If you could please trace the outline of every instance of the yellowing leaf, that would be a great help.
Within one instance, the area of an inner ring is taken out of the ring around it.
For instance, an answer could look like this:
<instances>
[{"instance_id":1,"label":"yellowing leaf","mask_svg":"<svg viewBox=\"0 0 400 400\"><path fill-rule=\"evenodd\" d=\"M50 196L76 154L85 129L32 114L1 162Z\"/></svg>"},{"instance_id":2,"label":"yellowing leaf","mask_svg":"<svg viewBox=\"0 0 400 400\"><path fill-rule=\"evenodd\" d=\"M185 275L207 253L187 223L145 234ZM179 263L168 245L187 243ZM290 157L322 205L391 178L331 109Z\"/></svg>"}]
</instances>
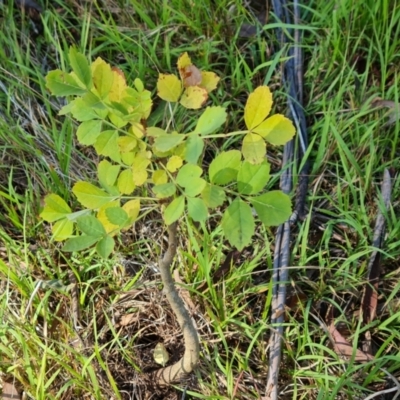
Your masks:
<instances>
[{"instance_id":1,"label":"yellowing leaf","mask_svg":"<svg viewBox=\"0 0 400 400\"><path fill-rule=\"evenodd\" d=\"M117 184L118 189L121 194L125 194L127 195L131 194L134 190L135 188L135 184L133 178L133 174L131 169L127 169L122 171L118 177Z\"/></svg>"},{"instance_id":2,"label":"yellowing leaf","mask_svg":"<svg viewBox=\"0 0 400 400\"><path fill-rule=\"evenodd\" d=\"M266 145L263 139L258 135L250 132L244 136L242 147L242 153L245 160L252 164L259 164L263 162L265 158L266 152Z\"/></svg>"},{"instance_id":3,"label":"yellowing leaf","mask_svg":"<svg viewBox=\"0 0 400 400\"><path fill-rule=\"evenodd\" d=\"M113 80L111 88L109 94L109 99L112 101L117 102L121 102L121 101L125 95L125 91L127 87L126 82L124 75L122 71L116 68L112 68L113 78Z\"/></svg>"},{"instance_id":4,"label":"yellowing leaf","mask_svg":"<svg viewBox=\"0 0 400 400\"><path fill-rule=\"evenodd\" d=\"M158 96L164 100L170 102L177 102L182 92L182 84L178 77L174 75L170 74L160 74L157 82Z\"/></svg>"},{"instance_id":5,"label":"yellowing leaf","mask_svg":"<svg viewBox=\"0 0 400 400\"><path fill-rule=\"evenodd\" d=\"M96 209L101 207L106 204L115 199L115 197L107 193L103 190L87 182L78 181L73 187L72 191L76 196L81 205L87 208L92 209Z\"/></svg>"},{"instance_id":6,"label":"yellowing leaf","mask_svg":"<svg viewBox=\"0 0 400 400\"><path fill-rule=\"evenodd\" d=\"M138 170L133 172L133 180L136 185L139 186L144 185L142 184L146 183L148 176L148 174L146 170Z\"/></svg>"},{"instance_id":7,"label":"yellowing leaf","mask_svg":"<svg viewBox=\"0 0 400 400\"><path fill-rule=\"evenodd\" d=\"M203 71L201 72L202 78L200 85L203 88L209 93L214 90L217 86L220 80L220 76L219 78L214 72L207 71Z\"/></svg>"},{"instance_id":8,"label":"yellowing leaf","mask_svg":"<svg viewBox=\"0 0 400 400\"><path fill-rule=\"evenodd\" d=\"M132 221L136 220L137 216L139 215L140 209L140 200L138 199L133 199L124 204L122 208L123 208L128 215L132 220Z\"/></svg>"},{"instance_id":9,"label":"yellowing leaf","mask_svg":"<svg viewBox=\"0 0 400 400\"><path fill-rule=\"evenodd\" d=\"M116 128L121 128L127 125L128 123L128 121L124 118L123 118L122 114L110 112L109 114L108 112L108 117L112 123Z\"/></svg>"},{"instance_id":10,"label":"yellowing leaf","mask_svg":"<svg viewBox=\"0 0 400 400\"><path fill-rule=\"evenodd\" d=\"M129 129L129 133L136 137L136 138L141 139L145 134L145 129L143 125L141 123L137 122L133 122L132 121L131 126Z\"/></svg>"},{"instance_id":11,"label":"yellowing leaf","mask_svg":"<svg viewBox=\"0 0 400 400\"><path fill-rule=\"evenodd\" d=\"M191 59L190 58L187 52L184 53L179 56L177 63L178 70L183 69L191 65L192 65Z\"/></svg>"},{"instance_id":12,"label":"yellowing leaf","mask_svg":"<svg viewBox=\"0 0 400 400\"><path fill-rule=\"evenodd\" d=\"M253 132L257 133L270 143L274 145L283 145L289 141L295 134L295 128L292 123L289 119L280 114L276 114L262 122L258 127L253 130Z\"/></svg>"},{"instance_id":13,"label":"yellowing leaf","mask_svg":"<svg viewBox=\"0 0 400 400\"><path fill-rule=\"evenodd\" d=\"M169 356L167 351L165 347L162 343L158 343L155 348L153 353L154 359L156 362L164 367L167 363L169 359Z\"/></svg>"},{"instance_id":14,"label":"yellowing leaf","mask_svg":"<svg viewBox=\"0 0 400 400\"><path fill-rule=\"evenodd\" d=\"M167 165L167 169L172 173L176 172L182 165L183 163L183 161L181 157L175 155L169 158Z\"/></svg>"},{"instance_id":15,"label":"yellowing leaf","mask_svg":"<svg viewBox=\"0 0 400 400\"><path fill-rule=\"evenodd\" d=\"M114 79L113 73L111 69L111 66L99 57L92 63L91 67L93 78L93 83L96 90L100 97L103 98L107 97L112 87Z\"/></svg>"},{"instance_id":16,"label":"yellowing leaf","mask_svg":"<svg viewBox=\"0 0 400 400\"><path fill-rule=\"evenodd\" d=\"M197 109L201 107L208 99L208 95L207 90L201 87L197 86L188 86L185 90L180 100L180 104L186 108L191 109Z\"/></svg>"},{"instance_id":17,"label":"yellowing leaf","mask_svg":"<svg viewBox=\"0 0 400 400\"><path fill-rule=\"evenodd\" d=\"M164 184L168 182L168 177L167 173L163 170L157 170L153 172L152 176L152 180L155 185L159 185Z\"/></svg>"},{"instance_id":18,"label":"yellowing leaf","mask_svg":"<svg viewBox=\"0 0 400 400\"><path fill-rule=\"evenodd\" d=\"M111 234L113 235L117 233L119 229L119 226L111 223L107 217L106 213L106 209L110 208L119 207L119 201L113 201L104 205L99 209L97 214L97 218L102 224L107 234Z\"/></svg>"},{"instance_id":19,"label":"yellowing leaf","mask_svg":"<svg viewBox=\"0 0 400 400\"><path fill-rule=\"evenodd\" d=\"M67 203L59 196L55 194L51 194L45 197L45 206L43 210L40 215L42 219L48 222L53 222L65 217L66 215L71 213L71 210Z\"/></svg>"},{"instance_id":20,"label":"yellowing leaf","mask_svg":"<svg viewBox=\"0 0 400 400\"><path fill-rule=\"evenodd\" d=\"M62 241L67 239L72 236L73 230L73 222L65 218L56 222L52 227L53 240L57 241Z\"/></svg>"},{"instance_id":21,"label":"yellowing leaf","mask_svg":"<svg viewBox=\"0 0 400 400\"><path fill-rule=\"evenodd\" d=\"M267 86L260 86L254 90L254 92L250 94L245 106L244 115L245 122L247 129L252 130L256 127L267 117L271 110L273 102L272 98L272 94Z\"/></svg>"},{"instance_id":22,"label":"yellowing leaf","mask_svg":"<svg viewBox=\"0 0 400 400\"><path fill-rule=\"evenodd\" d=\"M119 150L121 153L125 153L130 151L134 149L137 145L137 139L133 137L129 136L123 136L118 138L118 142Z\"/></svg>"}]
</instances>

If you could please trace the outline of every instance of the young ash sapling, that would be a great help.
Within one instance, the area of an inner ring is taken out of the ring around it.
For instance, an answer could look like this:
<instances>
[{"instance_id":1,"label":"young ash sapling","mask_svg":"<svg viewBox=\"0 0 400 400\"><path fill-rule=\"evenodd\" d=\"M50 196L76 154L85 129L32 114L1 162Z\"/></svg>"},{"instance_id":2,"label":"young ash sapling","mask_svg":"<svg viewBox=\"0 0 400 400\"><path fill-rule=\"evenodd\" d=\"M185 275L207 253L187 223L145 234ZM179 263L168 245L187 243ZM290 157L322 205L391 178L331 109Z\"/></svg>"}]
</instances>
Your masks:
<instances>
[{"instance_id":1,"label":"young ash sapling","mask_svg":"<svg viewBox=\"0 0 400 400\"><path fill-rule=\"evenodd\" d=\"M167 298L183 331L185 343L185 355L176 364L162 368L155 373L158 384L166 384L178 381L183 375L192 371L199 359L199 343L197 333L180 297L175 289L170 270L177 248L177 222L185 214L195 222L206 222L209 210L218 209L222 211L221 229L230 244L240 250L250 243L255 229L255 214L264 225L270 226L282 224L291 214L291 199L279 190L266 192L265 188L270 178L270 166L266 158L266 144L283 145L293 137L295 130L290 120L279 114L268 117L272 107L272 95L268 87L260 86L251 93L245 105L244 118L246 130L228 133L216 133L226 123L227 113L222 106L209 106L200 114L194 130L190 132L170 131L166 128L146 125L152 106L151 94L138 77L130 87L122 71L99 58L90 64L84 56L71 47L69 56L72 72L52 71L46 77L47 87L53 95L66 97L70 102L60 110L60 115L70 114L80 124L77 130L77 138L80 145L93 146L101 160L97 167L98 181L96 185L83 181L76 182L72 190L83 209L74 213L64 200L56 194L47 195L41 217L51 224L54 241L65 241L62 251L79 251L94 247L99 255L106 258L112 254L116 236L130 227L140 218L144 206L159 210L169 231L169 245L164 257L159 262L162 280ZM157 85L158 96L167 102L189 109L200 109L208 99L208 94L216 88L219 80L215 73L200 70L193 65L186 52L178 58L179 77L171 74L160 74ZM213 159L206 171L202 161L207 138L226 138L234 135L243 136L241 150L223 151ZM143 196L144 191L152 196Z\"/></svg>"}]
</instances>

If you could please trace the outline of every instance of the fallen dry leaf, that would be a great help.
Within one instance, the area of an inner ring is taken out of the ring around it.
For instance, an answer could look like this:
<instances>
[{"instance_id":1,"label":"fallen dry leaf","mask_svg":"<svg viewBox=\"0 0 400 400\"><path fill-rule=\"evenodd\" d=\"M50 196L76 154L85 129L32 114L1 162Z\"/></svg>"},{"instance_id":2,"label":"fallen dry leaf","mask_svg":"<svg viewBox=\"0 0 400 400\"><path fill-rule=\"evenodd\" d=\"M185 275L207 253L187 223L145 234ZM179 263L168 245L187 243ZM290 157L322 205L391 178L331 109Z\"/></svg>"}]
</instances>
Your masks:
<instances>
[{"instance_id":1,"label":"fallen dry leaf","mask_svg":"<svg viewBox=\"0 0 400 400\"><path fill-rule=\"evenodd\" d=\"M388 119L384 126L388 126L392 125L396 123L396 121L400 119L400 105L393 101L387 100L383 100L379 98L375 100L370 104L374 107L381 108L387 108L390 110L388 114Z\"/></svg>"},{"instance_id":2,"label":"fallen dry leaf","mask_svg":"<svg viewBox=\"0 0 400 400\"><path fill-rule=\"evenodd\" d=\"M353 355L354 350L352 345L347 341L335 327L334 323L331 323L328 328L331 338L333 342L335 352L342 358L351 359ZM373 356L369 355L358 349L355 350L354 360L358 362L366 362L372 360Z\"/></svg>"},{"instance_id":3,"label":"fallen dry leaf","mask_svg":"<svg viewBox=\"0 0 400 400\"><path fill-rule=\"evenodd\" d=\"M2 391L0 395L0 400L7 400L12 399L19 400L22 398L21 397L18 392L14 385L14 384L7 382L3 382L2 385L3 386Z\"/></svg>"}]
</instances>

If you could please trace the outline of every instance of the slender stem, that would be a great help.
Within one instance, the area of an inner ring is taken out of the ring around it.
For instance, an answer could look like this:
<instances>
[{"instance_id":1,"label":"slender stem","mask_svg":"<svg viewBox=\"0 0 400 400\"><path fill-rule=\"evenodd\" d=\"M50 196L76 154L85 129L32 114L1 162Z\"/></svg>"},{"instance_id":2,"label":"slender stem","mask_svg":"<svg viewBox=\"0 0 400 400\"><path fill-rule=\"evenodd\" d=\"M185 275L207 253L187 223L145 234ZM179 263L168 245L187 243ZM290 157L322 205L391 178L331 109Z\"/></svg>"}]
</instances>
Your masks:
<instances>
[{"instance_id":1,"label":"slender stem","mask_svg":"<svg viewBox=\"0 0 400 400\"><path fill-rule=\"evenodd\" d=\"M184 376L192 371L199 361L199 342L198 335L190 316L183 303L175 287L175 283L170 272L170 267L177 250L177 224L176 222L168 226L169 239L167 251L159 262L159 266L165 294L170 305L177 318L179 324L182 330L185 344L185 351L183 356L179 361L172 365L161 369L155 372L155 378L158 384L165 385L178 381Z\"/></svg>"}]
</instances>

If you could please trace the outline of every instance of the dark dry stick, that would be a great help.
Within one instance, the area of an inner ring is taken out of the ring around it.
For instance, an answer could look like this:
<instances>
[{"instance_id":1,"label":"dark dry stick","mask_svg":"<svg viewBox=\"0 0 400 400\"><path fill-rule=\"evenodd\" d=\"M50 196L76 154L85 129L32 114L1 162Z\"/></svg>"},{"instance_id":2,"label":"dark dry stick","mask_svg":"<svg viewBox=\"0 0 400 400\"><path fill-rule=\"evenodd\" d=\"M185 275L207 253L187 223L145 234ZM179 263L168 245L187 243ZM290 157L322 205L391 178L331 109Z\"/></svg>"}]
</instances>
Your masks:
<instances>
[{"instance_id":1,"label":"dark dry stick","mask_svg":"<svg viewBox=\"0 0 400 400\"><path fill-rule=\"evenodd\" d=\"M177 248L177 223L168 226L168 232L169 236L168 243L168 248L163 258L159 260L159 265L161 277L164 287L164 292L169 303L177 318L179 324L182 330L185 344L185 351L183 357L177 362L171 366L166 367L159 370L154 373L155 380L160 385L167 385L178 381L187 374L190 373L197 364L199 360L199 342L198 335L190 316L183 303L175 287L175 283L170 272L170 267L176 254Z\"/></svg>"},{"instance_id":2,"label":"dark dry stick","mask_svg":"<svg viewBox=\"0 0 400 400\"><path fill-rule=\"evenodd\" d=\"M304 213L304 205L307 192L308 180L308 161L305 161L300 170L296 198L295 210L290 220L279 227L277 232L273 271L272 314L271 321L272 331L270 340L268 382L267 380L265 400L277 400L279 395L278 386L279 371L281 356L281 347L283 332L284 315L286 296L286 286L288 278L290 255L290 223L294 223L298 218L302 218ZM291 118L296 126L298 142L297 151L295 156L295 139L288 143L284 148L283 165L284 172L281 177L280 185L283 192L288 194L292 191L293 170L294 162L299 164L305 156L308 145L305 116L302 106L303 89L302 84L302 54L300 46L300 33L296 28L294 36L296 41L289 51L290 58L284 65L283 82L288 93L288 102ZM286 0L273 0L274 11L278 19L291 25L289 9ZM300 20L298 0L293 1L295 24L298 25ZM277 33L282 48L288 41L281 28Z\"/></svg>"}]
</instances>

